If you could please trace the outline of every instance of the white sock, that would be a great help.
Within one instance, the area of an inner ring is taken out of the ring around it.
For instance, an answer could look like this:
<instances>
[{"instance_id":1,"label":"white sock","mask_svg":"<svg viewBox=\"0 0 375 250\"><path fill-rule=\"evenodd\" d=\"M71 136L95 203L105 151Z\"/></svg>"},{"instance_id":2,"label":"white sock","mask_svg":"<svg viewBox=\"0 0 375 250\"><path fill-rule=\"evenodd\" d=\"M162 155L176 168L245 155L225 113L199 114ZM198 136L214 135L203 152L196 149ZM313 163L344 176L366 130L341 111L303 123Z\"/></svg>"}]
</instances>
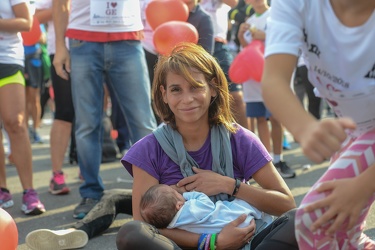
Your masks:
<instances>
[{"instance_id":1,"label":"white sock","mask_svg":"<svg viewBox=\"0 0 375 250\"><path fill-rule=\"evenodd\" d=\"M282 155L276 155L276 153L273 157L273 163L275 164L281 161L282 159Z\"/></svg>"}]
</instances>

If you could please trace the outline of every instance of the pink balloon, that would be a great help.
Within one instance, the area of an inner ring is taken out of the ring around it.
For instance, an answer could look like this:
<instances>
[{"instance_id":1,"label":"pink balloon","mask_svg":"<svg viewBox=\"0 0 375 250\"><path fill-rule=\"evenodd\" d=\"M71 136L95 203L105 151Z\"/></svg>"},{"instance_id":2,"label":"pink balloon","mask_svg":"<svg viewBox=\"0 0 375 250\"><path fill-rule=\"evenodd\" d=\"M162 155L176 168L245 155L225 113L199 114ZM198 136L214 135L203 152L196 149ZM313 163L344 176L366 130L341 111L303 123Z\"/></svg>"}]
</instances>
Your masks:
<instances>
[{"instance_id":1,"label":"pink balloon","mask_svg":"<svg viewBox=\"0 0 375 250\"><path fill-rule=\"evenodd\" d=\"M170 21L162 24L155 30L153 40L155 47L156 51L160 54L165 55L169 54L176 45L182 42L189 42L197 44L198 40L198 33L196 28L191 24L186 22L178 21Z\"/></svg>"},{"instance_id":2,"label":"pink balloon","mask_svg":"<svg viewBox=\"0 0 375 250\"><path fill-rule=\"evenodd\" d=\"M0 248L3 250L16 250L18 245L18 230L15 222L9 213L4 210L4 209L0 208Z\"/></svg>"},{"instance_id":3,"label":"pink balloon","mask_svg":"<svg viewBox=\"0 0 375 250\"><path fill-rule=\"evenodd\" d=\"M160 25L166 22L171 21L182 21L186 22L188 18L189 14L189 10L187 5L181 0L151 0L145 9L145 13L147 21L153 30L154 30Z\"/></svg>"},{"instance_id":4,"label":"pink balloon","mask_svg":"<svg viewBox=\"0 0 375 250\"><path fill-rule=\"evenodd\" d=\"M250 44L245 47L234 59L229 69L229 76L232 81L239 84L251 79L260 82L262 77L264 65L264 42L257 40L253 40Z\"/></svg>"}]
</instances>

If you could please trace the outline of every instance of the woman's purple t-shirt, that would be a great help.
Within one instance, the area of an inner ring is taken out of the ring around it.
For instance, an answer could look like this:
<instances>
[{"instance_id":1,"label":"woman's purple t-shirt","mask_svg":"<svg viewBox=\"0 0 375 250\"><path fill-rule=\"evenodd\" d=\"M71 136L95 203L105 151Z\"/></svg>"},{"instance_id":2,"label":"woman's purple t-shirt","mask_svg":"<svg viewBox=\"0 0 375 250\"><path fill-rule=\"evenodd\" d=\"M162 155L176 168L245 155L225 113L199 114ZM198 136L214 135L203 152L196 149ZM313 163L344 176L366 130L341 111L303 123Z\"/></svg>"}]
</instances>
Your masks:
<instances>
[{"instance_id":1,"label":"woman's purple t-shirt","mask_svg":"<svg viewBox=\"0 0 375 250\"><path fill-rule=\"evenodd\" d=\"M121 161L126 170L133 176L132 169L132 165L139 167L158 180L159 183L164 184L171 185L175 184L183 178L179 166L169 158L162 149L154 135L150 134L140 140L131 147ZM240 179L249 180L255 172L273 159L255 134L248 130L239 126L238 132L232 134L230 139L233 157L234 177ZM212 170L211 140L209 136L200 150L192 152L188 152L197 163L201 169Z\"/></svg>"}]
</instances>

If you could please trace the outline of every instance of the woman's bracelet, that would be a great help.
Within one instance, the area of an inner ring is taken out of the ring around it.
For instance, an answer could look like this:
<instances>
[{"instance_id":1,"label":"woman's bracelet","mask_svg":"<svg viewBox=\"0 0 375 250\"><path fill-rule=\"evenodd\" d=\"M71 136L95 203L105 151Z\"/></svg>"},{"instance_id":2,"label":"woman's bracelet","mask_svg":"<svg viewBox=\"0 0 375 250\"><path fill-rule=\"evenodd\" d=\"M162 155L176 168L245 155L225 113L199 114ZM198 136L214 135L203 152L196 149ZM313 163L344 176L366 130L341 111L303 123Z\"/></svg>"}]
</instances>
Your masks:
<instances>
[{"instance_id":1,"label":"woman's bracelet","mask_svg":"<svg viewBox=\"0 0 375 250\"><path fill-rule=\"evenodd\" d=\"M241 183L242 182L238 179L235 179L235 184L234 189L232 195L232 196L236 196L237 192L238 193Z\"/></svg>"},{"instance_id":2,"label":"woman's bracelet","mask_svg":"<svg viewBox=\"0 0 375 250\"><path fill-rule=\"evenodd\" d=\"M212 234L211 236L210 243L210 250L214 250L216 249L217 235L219 234L214 233L216 234Z\"/></svg>"},{"instance_id":3,"label":"woman's bracelet","mask_svg":"<svg viewBox=\"0 0 375 250\"><path fill-rule=\"evenodd\" d=\"M210 250L210 246L211 234L208 234L208 237L207 235L206 240L204 250Z\"/></svg>"},{"instance_id":4,"label":"woman's bracelet","mask_svg":"<svg viewBox=\"0 0 375 250\"><path fill-rule=\"evenodd\" d=\"M206 241L208 234L201 234L201 235L198 241L198 248L196 249L200 250L204 250Z\"/></svg>"}]
</instances>

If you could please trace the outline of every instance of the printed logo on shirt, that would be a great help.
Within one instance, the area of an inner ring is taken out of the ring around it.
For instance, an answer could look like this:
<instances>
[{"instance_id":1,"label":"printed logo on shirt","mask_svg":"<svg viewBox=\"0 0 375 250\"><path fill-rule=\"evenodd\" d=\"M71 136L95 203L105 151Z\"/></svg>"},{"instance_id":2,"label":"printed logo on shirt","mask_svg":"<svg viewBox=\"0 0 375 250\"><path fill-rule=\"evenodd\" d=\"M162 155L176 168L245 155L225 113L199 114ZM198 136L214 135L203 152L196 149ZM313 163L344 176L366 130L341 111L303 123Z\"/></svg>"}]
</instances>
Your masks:
<instances>
[{"instance_id":1,"label":"printed logo on shirt","mask_svg":"<svg viewBox=\"0 0 375 250\"><path fill-rule=\"evenodd\" d=\"M327 87L328 89L328 87L335 92L339 90L340 89L349 89L350 85L350 84L340 77L333 74L329 72L324 69L319 68L316 64L312 69L319 77L317 79L320 84L322 84L322 80L329 82L333 84L328 84ZM337 88L333 87L336 86L337 86Z\"/></svg>"},{"instance_id":2,"label":"printed logo on shirt","mask_svg":"<svg viewBox=\"0 0 375 250\"><path fill-rule=\"evenodd\" d=\"M375 63L372 68L373 69L369 69L371 70L365 75L365 78L370 78L375 79Z\"/></svg>"},{"instance_id":3,"label":"printed logo on shirt","mask_svg":"<svg viewBox=\"0 0 375 250\"><path fill-rule=\"evenodd\" d=\"M310 52L314 54L319 58L320 57L320 53L321 53L317 45L311 43L311 45L308 41L308 36L305 29L303 29L304 41L309 49L307 50Z\"/></svg>"},{"instance_id":4,"label":"printed logo on shirt","mask_svg":"<svg viewBox=\"0 0 375 250\"><path fill-rule=\"evenodd\" d=\"M317 45L313 44L311 44L308 51L315 54L319 58L321 52L320 51Z\"/></svg>"}]
</instances>

